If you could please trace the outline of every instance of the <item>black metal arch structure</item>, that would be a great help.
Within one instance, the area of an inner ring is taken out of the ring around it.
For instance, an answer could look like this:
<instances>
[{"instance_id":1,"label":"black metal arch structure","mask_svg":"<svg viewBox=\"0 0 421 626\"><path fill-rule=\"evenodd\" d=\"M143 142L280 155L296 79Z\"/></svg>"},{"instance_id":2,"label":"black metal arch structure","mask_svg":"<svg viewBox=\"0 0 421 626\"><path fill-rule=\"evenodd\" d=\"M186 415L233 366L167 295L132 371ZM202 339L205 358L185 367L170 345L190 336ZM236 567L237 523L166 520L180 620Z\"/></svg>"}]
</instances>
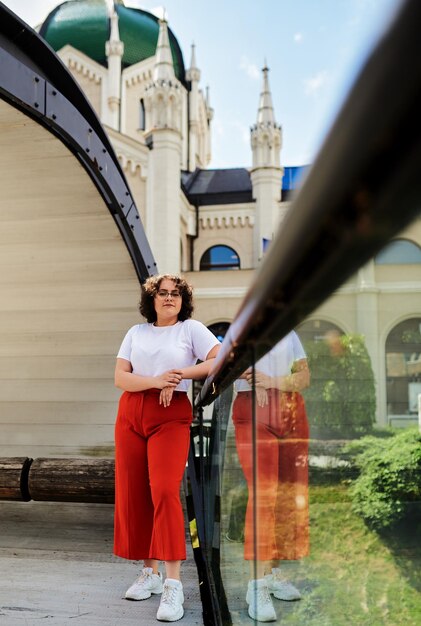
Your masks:
<instances>
[{"instance_id":1,"label":"black metal arch structure","mask_svg":"<svg viewBox=\"0 0 421 626\"><path fill-rule=\"evenodd\" d=\"M131 257L138 277L141 282L158 270L144 231L139 214L126 180L110 142L95 112L78 85L52 48L30 27L0 2L0 97L7 102L38 122L64 143L80 162L98 189L117 225Z\"/></svg>"}]
</instances>

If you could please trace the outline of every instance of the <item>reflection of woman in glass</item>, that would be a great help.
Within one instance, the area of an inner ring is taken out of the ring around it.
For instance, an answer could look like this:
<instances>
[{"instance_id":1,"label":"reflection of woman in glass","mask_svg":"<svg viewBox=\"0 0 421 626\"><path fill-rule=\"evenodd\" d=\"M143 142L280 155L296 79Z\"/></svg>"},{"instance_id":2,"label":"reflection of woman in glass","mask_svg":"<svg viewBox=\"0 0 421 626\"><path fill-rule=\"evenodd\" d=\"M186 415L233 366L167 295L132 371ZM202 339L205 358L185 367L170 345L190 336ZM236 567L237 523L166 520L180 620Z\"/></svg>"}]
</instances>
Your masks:
<instances>
[{"instance_id":1,"label":"reflection of woman in glass","mask_svg":"<svg viewBox=\"0 0 421 626\"><path fill-rule=\"evenodd\" d=\"M260 621L274 621L276 617L270 594L281 600L297 600L301 597L298 590L283 578L278 563L283 560L294 560L307 556L309 549L308 497L308 425L303 398L299 392L309 385L310 375L304 350L295 332L291 332L256 364L254 376L256 387L256 442L254 466L252 407L253 399L252 392L253 374L250 368L236 383L237 395L233 408L233 418L238 455L248 486L249 495L246 515L244 557L250 561L251 578L246 597L251 617Z\"/></svg>"}]
</instances>

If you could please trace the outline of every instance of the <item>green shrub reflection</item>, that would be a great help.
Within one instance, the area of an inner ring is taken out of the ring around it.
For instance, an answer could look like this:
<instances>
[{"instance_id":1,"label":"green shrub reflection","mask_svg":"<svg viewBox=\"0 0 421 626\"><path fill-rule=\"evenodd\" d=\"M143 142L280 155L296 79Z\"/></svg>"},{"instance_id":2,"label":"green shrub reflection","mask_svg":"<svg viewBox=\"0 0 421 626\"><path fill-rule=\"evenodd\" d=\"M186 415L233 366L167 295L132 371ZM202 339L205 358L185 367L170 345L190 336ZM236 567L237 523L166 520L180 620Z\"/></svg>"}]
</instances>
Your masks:
<instances>
[{"instance_id":1,"label":"green shrub reflection","mask_svg":"<svg viewBox=\"0 0 421 626\"><path fill-rule=\"evenodd\" d=\"M351 493L353 504L353 508L373 529L385 529L404 519L412 509L411 503L421 501L421 436L417 429L410 428L397 433L392 437L384 439L368 436L346 445L343 451L355 455L353 463L359 468L360 474L352 486Z\"/></svg>"},{"instance_id":2,"label":"green shrub reflection","mask_svg":"<svg viewBox=\"0 0 421 626\"><path fill-rule=\"evenodd\" d=\"M304 343L311 373L311 385L304 393L311 430L311 437L351 438L371 432L375 419L375 387L374 376L369 355L362 336L355 334L341 335L333 331L326 333L325 341L312 341Z\"/></svg>"}]
</instances>

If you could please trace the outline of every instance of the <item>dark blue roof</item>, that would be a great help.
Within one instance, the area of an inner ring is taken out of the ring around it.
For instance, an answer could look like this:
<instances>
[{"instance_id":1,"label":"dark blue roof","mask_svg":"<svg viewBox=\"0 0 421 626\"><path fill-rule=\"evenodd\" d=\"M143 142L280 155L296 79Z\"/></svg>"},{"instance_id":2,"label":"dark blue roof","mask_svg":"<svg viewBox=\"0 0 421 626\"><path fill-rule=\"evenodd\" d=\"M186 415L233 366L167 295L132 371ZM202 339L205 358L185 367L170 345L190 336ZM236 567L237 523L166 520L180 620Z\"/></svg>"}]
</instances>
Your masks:
<instances>
[{"instance_id":1,"label":"dark blue roof","mask_svg":"<svg viewBox=\"0 0 421 626\"><path fill-rule=\"evenodd\" d=\"M252 187L249 170L245 168L234 168L230 169L197 169L192 173L183 171L181 176L183 188L191 204L204 205L247 202L253 202ZM309 166L284 167L284 173L282 185L282 190L286 199L289 193L297 187Z\"/></svg>"},{"instance_id":2,"label":"dark blue roof","mask_svg":"<svg viewBox=\"0 0 421 626\"><path fill-rule=\"evenodd\" d=\"M229 193L241 191L251 191L251 184L249 171L245 168L235 168L233 169L214 169L198 170L189 176L188 180L185 184L190 194L216 193L227 192Z\"/></svg>"}]
</instances>

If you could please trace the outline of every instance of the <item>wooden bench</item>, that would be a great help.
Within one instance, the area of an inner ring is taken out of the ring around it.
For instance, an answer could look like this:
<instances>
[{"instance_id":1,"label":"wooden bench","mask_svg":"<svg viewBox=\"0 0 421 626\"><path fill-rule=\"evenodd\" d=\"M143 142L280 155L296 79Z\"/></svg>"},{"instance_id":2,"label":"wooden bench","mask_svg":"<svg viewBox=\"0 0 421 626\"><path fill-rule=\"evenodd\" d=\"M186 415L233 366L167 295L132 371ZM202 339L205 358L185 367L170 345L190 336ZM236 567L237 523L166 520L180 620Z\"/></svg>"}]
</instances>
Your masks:
<instances>
[{"instance_id":1,"label":"wooden bench","mask_svg":"<svg viewBox=\"0 0 421 626\"><path fill-rule=\"evenodd\" d=\"M34 460L27 457L0 458L0 500L23 500L54 501L69 502L114 503L114 478L115 472L113 459L76 457L70 458L39 458Z\"/></svg>"}]
</instances>

